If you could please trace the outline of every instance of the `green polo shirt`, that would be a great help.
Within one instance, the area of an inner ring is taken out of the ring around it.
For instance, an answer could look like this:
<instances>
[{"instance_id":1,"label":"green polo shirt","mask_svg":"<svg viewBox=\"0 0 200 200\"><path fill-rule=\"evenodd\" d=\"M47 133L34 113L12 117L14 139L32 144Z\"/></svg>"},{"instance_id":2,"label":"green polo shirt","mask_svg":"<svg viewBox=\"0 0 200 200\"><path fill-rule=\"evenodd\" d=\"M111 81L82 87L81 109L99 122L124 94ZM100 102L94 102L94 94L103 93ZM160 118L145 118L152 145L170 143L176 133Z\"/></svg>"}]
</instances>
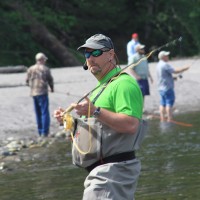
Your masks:
<instances>
[{"instance_id":1,"label":"green polo shirt","mask_svg":"<svg viewBox=\"0 0 200 200\"><path fill-rule=\"evenodd\" d=\"M115 77L117 78L110 83L109 83L101 94L97 99L95 103L95 106L99 107L104 108L111 111L116 113L120 113L124 114L138 118L142 118L143 103L143 99L141 91L136 81L132 77L125 73ZM102 88L107 81L116 74L122 70L119 68L115 68L109 72L103 79L98 82L97 86L99 86L91 95L89 100L93 100L98 93Z\"/></svg>"}]
</instances>

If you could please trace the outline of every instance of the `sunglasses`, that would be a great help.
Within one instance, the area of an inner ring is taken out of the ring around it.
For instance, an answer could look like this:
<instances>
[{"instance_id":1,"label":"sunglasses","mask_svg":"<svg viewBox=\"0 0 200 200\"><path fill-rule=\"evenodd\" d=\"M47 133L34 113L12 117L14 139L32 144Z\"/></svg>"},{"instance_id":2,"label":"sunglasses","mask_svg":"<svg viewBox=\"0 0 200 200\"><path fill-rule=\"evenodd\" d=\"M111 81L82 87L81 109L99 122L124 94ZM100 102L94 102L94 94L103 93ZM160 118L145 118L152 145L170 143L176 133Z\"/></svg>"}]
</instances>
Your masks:
<instances>
[{"instance_id":1,"label":"sunglasses","mask_svg":"<svg viewBox=\"0 0 200 200\"><path fill-rule=\"evenodd\" d=\"M102 52L106 52L110 50L110 49L107 50L97 49L95 50L94 50L90 52L85 51L84 54L86 59L87 57L87 59L92 55L94 57L98 57L104 53Z\"/></svg>"}]
</instances>

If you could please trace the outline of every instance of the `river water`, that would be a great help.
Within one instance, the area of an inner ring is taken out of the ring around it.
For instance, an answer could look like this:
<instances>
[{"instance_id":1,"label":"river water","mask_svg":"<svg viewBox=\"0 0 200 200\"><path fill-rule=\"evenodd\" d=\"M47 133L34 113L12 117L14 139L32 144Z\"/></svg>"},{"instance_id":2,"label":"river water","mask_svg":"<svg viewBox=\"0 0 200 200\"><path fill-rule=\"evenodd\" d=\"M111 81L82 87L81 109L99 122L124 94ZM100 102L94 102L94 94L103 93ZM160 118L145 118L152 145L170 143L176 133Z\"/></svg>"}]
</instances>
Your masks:
<instances>
[{"instance_id":1,"label":"river water","mask_svg":"<svg viewBox=\"0 0 200 200\"><path fill-rule=\"evenodd\" d=\"M142 169L135 198L139 200L200 200L200 158L199 154L200 150L200 112L193 112L195 113L183 114L175 117L178 122L192 123L192 127L184 126L188 124L166 123L160 123L157 119L153 120L149 120L149 131L144 141L141 149L137 152L137 156L141 159L142 165ZM81 200L83 189L83 182L88 173L81 169L74 167L71 163L71 155L70 153L71 143L64 140L56 142L48 148L38 148L23 150L20 155L22 161L12 163L5 172L0 172L0 200L77 200Z\"/></svg>"}]
</instances>

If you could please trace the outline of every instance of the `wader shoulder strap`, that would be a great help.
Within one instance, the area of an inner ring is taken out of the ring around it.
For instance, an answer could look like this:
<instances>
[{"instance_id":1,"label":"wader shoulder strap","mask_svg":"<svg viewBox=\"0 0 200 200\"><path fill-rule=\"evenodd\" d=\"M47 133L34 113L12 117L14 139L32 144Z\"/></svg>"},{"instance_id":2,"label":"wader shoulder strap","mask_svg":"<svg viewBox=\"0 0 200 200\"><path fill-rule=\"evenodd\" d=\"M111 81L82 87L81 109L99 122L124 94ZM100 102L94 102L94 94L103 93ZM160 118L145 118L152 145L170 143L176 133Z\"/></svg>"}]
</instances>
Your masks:
<instances>
[{"instance_id":1,"label":"wader shoulder strap","mask_svg":"<svg viewBox=\"0 0 200 200\"><path fill-rule=\"evenodd\" d=\"M95 97L92 101L93 105L95 103L98 98L104 90L108 84L110 80L110 78L103 86L102 88Z\"/></svg>"},{"instance_id":2,"label":"wader shoulder strap","mask_svg":"<svg viewBox=\"0 0 200 200\"><path fill-rule=\"evenodd\" d=\"M115 80L116 79L114 79L113 78L119 75L119 74L120 73L117 74L109 79L103 86L102 88L95 97L92 101L93 105L95 103L98 98L105 89L109 83ZM121 73L120 75L123 74L128 74L125 72ZM112 81L111 79L112 79L113 79Z\"/></svg>"}]
</instances>

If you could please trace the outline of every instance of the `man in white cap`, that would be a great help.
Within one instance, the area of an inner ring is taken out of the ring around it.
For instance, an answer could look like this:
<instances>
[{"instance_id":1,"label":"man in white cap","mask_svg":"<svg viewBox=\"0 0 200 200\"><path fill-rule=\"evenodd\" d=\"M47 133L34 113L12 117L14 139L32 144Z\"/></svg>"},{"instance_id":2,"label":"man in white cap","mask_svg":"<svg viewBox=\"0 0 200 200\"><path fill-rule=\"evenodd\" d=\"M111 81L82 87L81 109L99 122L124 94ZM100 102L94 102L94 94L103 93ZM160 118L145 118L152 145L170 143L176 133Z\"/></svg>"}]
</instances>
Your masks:
<instances>
[{"instance_id":1,"label":"man in white cap","mask_svg":"<svg viewBox=\"0 0 200 200\"><path fill-rule=\"evenodd\" d=\"M170 51L161 51L160 53L159 51L158 57L159 61L157 65L157 72L158 84L158 88L160 96L160 108L159 106L160 114L160 120L163 121L165 120L165 113L167 116L167 120L169 123L172 119L172 110L175 100L174 83L174 79L172 75L174 72L175 74L183 72L189 69L189 67L183 67L178 69L174 69L173 67L168 64Z\"/></svg>"},{"instance_id":2,"label":"man in white cap","mask_svg":"<svg viewBox=\"0 0 200 200\"><path fill-rule=\"evenodd\" d=\"M39 53L35 55L36 63L36 64L32 66L28 69L27 74L26 82L28 86L30 86L31 92L30 90L30 94L33 98L36 117L37 125L39 136L46 137L47 137L49 133L50 121L49 105L48 92L48 87L50 87L50 91L52 92L54 91L54 87L53 78L51 74L50 69L46 66L45 66L47 59L46 55L43 53Z\"/></svg>"},{"instance_id":3,"label":"man in white cap","mask_svg":"<svg viewBox=\"0 0 200 200\"><path fill-rule=\"evenodd\" d=\"M136 53L134 54L132 58L131 63L133 63L133 67L131 68L130 69L130 74L132 74L137 81L139 85L143 95L143 97L144 99L146 95L150 95L149 84L148 78L149 80L150 78L151 83L153 83L153 79L149 70L148 60L147 59L145 55L145 45L141 44L137 44L135 48ZM144 112L144 109L143 110Z\"/></svg>"},{"instance_id":4,"label":"man in white cap","mask_svg":"<svg viewBox=\"0 0 200 200\"><path fill-rule=\"evenodd\" d=\"M92 93L90 97L79 103L70 104L79 116L84 116L86 118L78 119L77 129L74 130L73 148L72 153L73 163L86 169L89 173L84 184L85 188L83 198L83 200L95 200L99 199L114 200L133 200L138 178L140 173L140 162L135 156L136 145L137 137L139 132L143 135L141 120L142 116L143 100L141 91L137 83L132 77L125 73L120 73L121 70L117 64L116 56L113 44L110 38L101 34L96 34L88 39L78 50L83 50L88 68L98 81L97 88ZM54 111L54 115L60 123L62 121L62 108ZM84 146L88 142L89 148ZM83 137L83 143L81 143L81 137ZM87 152L83 152L84 148ZM86 117L88 115L93 117Z\"/></svg>"}]
</instances>

